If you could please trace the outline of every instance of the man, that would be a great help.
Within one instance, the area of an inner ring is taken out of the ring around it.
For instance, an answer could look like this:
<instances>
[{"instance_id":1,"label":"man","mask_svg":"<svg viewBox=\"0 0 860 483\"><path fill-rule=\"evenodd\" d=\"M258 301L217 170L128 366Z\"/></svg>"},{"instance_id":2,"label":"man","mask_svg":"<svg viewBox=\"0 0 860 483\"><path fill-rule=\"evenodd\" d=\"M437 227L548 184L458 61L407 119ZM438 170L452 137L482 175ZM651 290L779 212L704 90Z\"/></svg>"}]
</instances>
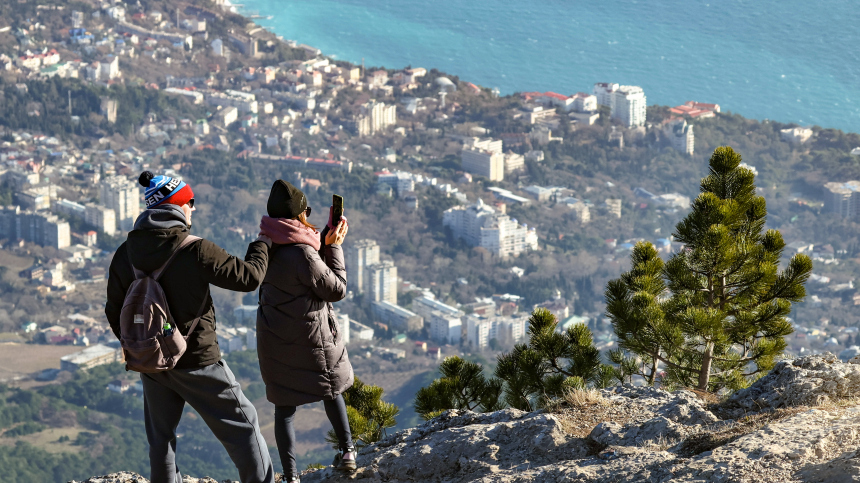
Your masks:
<instances>
[{"instance_id":1,"label":"man","mask_svg":"<svg viewBox=\"0 0 860 483\"><path fill-rule=\"evenodd\" d=\"M181 483L182 479L175 461L177 428L186 402L198 412L225 448L236 466L242 483L274 483L274 472L266 443L261 435L255 408L245 397L228 366L221 358L215 331L215 314L209 291L210 284L230 290L248 292L256 289L265 276L271 239L260 237L249 245L244 260L234 257L210 241L197 240L181 250L167 267L159 281L164 292L175 329L188 336L186 351L172 370L156 373L141 373L146 431L150 447L151 479L152 483ZM146 274L159 269L188 235L194 206L194 196L190 186L177 178L157 176L146 170L138 180L145 188L146 210L138 217L126 241L117 249L110 266L105 313L114 333L120 339L120 314L126 293L134 278L133 266ZM196 318L200 319L192 334L187 333Z\"/></svg>"}]
</instances>

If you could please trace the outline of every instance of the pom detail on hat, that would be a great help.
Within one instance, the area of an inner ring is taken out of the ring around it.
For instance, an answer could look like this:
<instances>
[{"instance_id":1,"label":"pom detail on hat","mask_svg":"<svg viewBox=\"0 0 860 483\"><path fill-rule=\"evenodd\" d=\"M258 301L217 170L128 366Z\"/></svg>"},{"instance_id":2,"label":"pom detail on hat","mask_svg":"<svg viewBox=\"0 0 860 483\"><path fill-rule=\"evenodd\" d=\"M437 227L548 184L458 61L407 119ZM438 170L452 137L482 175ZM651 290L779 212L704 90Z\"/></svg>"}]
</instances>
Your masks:
<instances>
[{"instance_id":1,"label":"pom detail on hat","mask_svg":"<svg viewBox=\"0 0 860 483\"><path fill-rule=\"evenodd\" d=\"M149 187L150 183L150 182L155 176L152 172L148 171L144 171L140 176L138 180L140 185L144 187Z\"/></svg>"}]
</instances>

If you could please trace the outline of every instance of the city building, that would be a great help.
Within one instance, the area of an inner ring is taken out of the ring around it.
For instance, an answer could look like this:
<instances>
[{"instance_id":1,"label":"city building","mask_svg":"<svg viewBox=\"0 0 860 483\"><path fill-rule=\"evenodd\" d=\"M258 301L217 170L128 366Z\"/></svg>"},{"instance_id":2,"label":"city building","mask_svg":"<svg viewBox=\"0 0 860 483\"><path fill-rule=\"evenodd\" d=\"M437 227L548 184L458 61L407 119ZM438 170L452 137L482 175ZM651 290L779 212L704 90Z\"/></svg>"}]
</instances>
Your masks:
<instances>
[{"instance_id":1,"label":"city building","mask_svg":"<svg viewBox=\"0 0 860 483\"><path fill-rule=\"evenodd\" d=\"M492 181L500 181L504 179L505 169L505 155L500 152L496 152L476 147L464 147L461 152L462 166L464 170L469 173L487 178Z\"/></svg>"},{"instance_id":2,"label":"city building","mask_svg":"<svg viewBox=\"0 0 860 483\"><path fill-rule=\"evenodd\" d=\"M121 352L117 349L100 344L96 344L83 350L60 358L61 370L73 372L80 370L85 370L100 365L120 361L121 360Z\"/></svg>"},{"instance_id":3,"label":"city building","mask_svg":"<svg viewBox=\"0 0 860 483\"><path fill-rule=\"evenodd\" d=\"M413 175L410 173L400 171L392 172L383 171L383 172L376 173L378 186L379 185L389 186L397 193L398 197L415 190L415 184Z\"/></svg>"},{"instance_id":4,"label":"city building","mask_svg":"<svg viewBox=\"0 0 860 483\"><path fill-rule=\"evenodd\" d=\"M526 321L523 317L499 316L492 316L486 317L475 315L469 315L465 317L466 321L466 336L465 343L470 346L476 349L484 349L490 346L490 341L495 339L499 344L508 345L508 346L522 341L526 335Z\"/></svg>"},{"instance_id":5,"label":"city building","mask_svg":"<svg viewBox=\"0 0 860 483\"><path fill-rule=\"evenodd\" d=\"M116 215L113 209L108 208L104 206L93 203L89 203L85 205L84 219L88 226L95 228L98 231L106 234L110 236L115 236L117 227Z\"/></svg>"},{"instance_id":6,"label":"city building","mask_svg":"<svg viewBox=\"0 0 860 483\"><path fill-rule=\"evenodd\" d=\"M238 91L229 90L224 92L212 92L205 96L205 104L212 106L224 108L231 107L235 107L239 112L246 113L258 113L259 107L255 94Z\"/></svg>"},{"instance_id":7,"label":"city building","mask_svg":"<svg viewBox=\"0 0 860 483\"><path fill-rule=\"evenodd\" d=\"M232 107L226 107L221 109L213 116L215 120L225 127L229 126L238 120L238 108L230 106Z\"/></svg>"},{"instance_id":8,"label":"city building","mask_svg":"<svg viewBox=\"0 0 860 483\"><path fill-rule=\"evenodd\" d=\"M596 95L589 94L581 92L579 92L572 96L573 102L572 107L573 111L580 113L589 113L597 111L598 103Z\"/></svg>"},{"instance_id":9,"label":"city building","mask_svg":"<svg viewBox=\"0 0 860 483\"><path fill-rule=\"evenodd\" d=\"M538 238L535 229L520 224L514 219L505 214L499 213L479 199L477 203L468 207L458 206L446 210L443 215L443 224L451 229L455 237L463 239L471 246L479 246L500 257L515 256L525 251L538 249Z\"/></svg>"},{"instance_id":10,"label":"city building","mask_svg":"<svg viewBox=\"0 0 860 483\"><path fill-rule=\"evenodd\" d=\"M354 333L356 340L372 340L374 335L374 329L371 328L354 320L350 319L348 323L351 325L350 329L351 333L355 332Z\"/></svg>"},{"instance_id":11,"label":"city building","mask_svg":"<svg viewBox=\"0 0 860 483\"><path fill-rule=\"evenodd\" d=\"M666 123L663 129L663 133L672 148L682 153L689 155L693 155L695 142L694 135L693 126L689 124L683 119L676 119Z\"/></svg>"},{"instance_id":12,"label":"city building","mask_svg":"<svg viewBox=\"0 0 860 483\"><path fill-rule=\"evenodd\" d=\"M362 239L351 243L346 244L345 253L347 276L348 289L357 294L368 292L370 289L370 274L368 267L379 263L380 259L380 252L378 244L374 240L366 239Z\"/></svg>"},{"instance_id":13,"label":"city building","mask_svg":"<svg viewBox=\"0 0 860 483\"><path fill-rule=\"evenodd\" d=\"M395 125L397 120L396 105L386 105L385 103L372 100L361 106L361 112L353 119L353 130L359 136L364 136L373 135L383 131L390 127Z\"/></svg>"},{"instance_id":14,"label":"city building","mask_svg":"<svg viewBox=\"0 0 860 483\"><path fill-rule=\"evenodd\" d=\"M611 118L619 121L627 127L644 126L646 119L646 97L641 87L635 86L625 86L614 83L595 83L593 93L596 98L597 105L609 107Z\"/></svg>"},{"instance_id":15,"label":"city building","mask_svg":"<svg viewBox=\"0 0 860 483\"><path fill-rule=\"evenodd\" d=\"M616 218L621 218L622 200L620 199L607 199L605 202L608 211L610 215Z\"/></svg>"},{"instance_id":16,"label":"city building","mask_svg":"<svg viewBox=\"0 0 860 483\"><path fill-rule=\"evenodd\" d=\"M43 246L47 246L57 249L62 249L71 246L71 233L69 223L50 213L25 211L18 207L3 207L0 211L0 237L12 240L22 240Z\"/></svg>"},{"instance_id":17,"label":"city building","mask_svg":"<svg viewBox=\"0 0 860 483\"><path fill-rule=\"evenodd\" d=\"M420 331L424 326L424 318L411 311L386 301L372 302L373 314L377 321L387 324L393 330L401 332L411 332Z\"/></svg>"},{"instance_id":18,"label":"city building","mask_svg":"<svg viewBox=\"0 0 860 483\"><path fill-rule=\"evenodd\" d=\"M800 145L808 141L813 136L813 131L808 128L797 127L780 130L780 139L795 146Z\"/></svg>"},{"instance_id":19,"label":"city building","mask_svg":"<svg viewBox=\"0 0 860 483\"><path fill-rule=\"evenodd\" d=\"M423 317L425 325L428 327L430 338L436 342L457 345L462 341L462 318L465 314L458 309L438 301L428 293L421 297L413 299L412 304L413 311Z\"/></svg>"},{"instance_id":20,"label":"city building","mask_svg":"<svg viewBox=\"0 0 860 483\"><path fill-rule=\"evenodd\" d=\"M673 107L668 110L672 113L695 118L710 118L715 116L715 113L720 113L720 106L716 104L701 103L693 101L687 101L682 105Z\"/></svg>"},{"instance_id":21,"label":"city building","mask_svg":"<svg viewBox=\"0 0 860 483\"><path fill-rule=\"evenodd\" d=\"M248 328L219 327L219 328L216 334L218 345L222 354L227 354L231 352L239 351L243 349L247 336Z\"/></svg>"},{"instance_id":22,"label":"city building","mask_svg":"<svg viewBox=\"0 0 860 483\"><path fill-rule=\"evenodd\" d=\"M624 126L629 127L644 126L646 119L646 97L642 89L637 86L621 86L613 94L613 102L611 114L611 118L619 120Z\"/></svg>"},{"instance_id":23,"label":"city building","mask_svg":"<svg viewBox=\"0 0 860 483\"><path fill-rule=\"evenodd\" d=\"M102 205L114 211L118 230L126 232L132 230L134 222L139 214L141 213L140 204L141 197L138 183L121 176L106 177L100 185L100 200Z\"/></svg>"},{"instance_id":24,"label":"city building","mask_svg":"<svg viewBox=\"0 0 860 483\"><path fill-rule=\"evenodd\" d=\"M509 152L504 154L504 170L505 174L509 174L514 172L523 170L525 167L525 157L522 155L513 152Z\"/></svg>"},{"instance_id":25,"label":"city building","mask_svg":"<svg viewBox=\"0 0 860 483\"><path fill-rule=\"evenodd\" d=\"M333 314L338 323L340 331L340 336L344 344L350 343L351 337L350 325L351 325L349 316L346 313L335 310Z\"/></svg>"},{"instance_id":26,"label":"city building","mask_svg":"<svg viewBox=\"0 0 860 483\"><path fill-rule=\"evenodd\" d=\"M390 261L386 260L366 267L367 271L369 286L368 292L373 302L385 301L396 305L397 301L397 286L398 282L397 271L397 267Z\"/></svg>"},{"instance_id":27,"label":"city building","mask_svg":"<svg viewBox=\"0 0 860 483\"><path fill-rule=\"evenodd\" d=\"M853 180L845 182L831 182L824 185L825 198L824 201L824 211L830 213L837 213L840 217L852 220L860 219L860 181Z\"/></svg>"}]
</instances>

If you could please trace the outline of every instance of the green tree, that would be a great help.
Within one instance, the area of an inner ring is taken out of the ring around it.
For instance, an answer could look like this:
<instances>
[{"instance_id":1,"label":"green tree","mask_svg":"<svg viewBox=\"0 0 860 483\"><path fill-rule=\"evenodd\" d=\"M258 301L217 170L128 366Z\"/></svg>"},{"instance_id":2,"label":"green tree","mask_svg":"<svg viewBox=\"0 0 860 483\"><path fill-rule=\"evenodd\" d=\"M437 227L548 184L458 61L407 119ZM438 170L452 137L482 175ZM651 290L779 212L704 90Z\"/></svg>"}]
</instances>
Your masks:
<instances>
[{"instance_id":1,"label":"green tree","mask_svg":"<svg viewBox=\"0 0 860 483\"><path fill-rule=\"evenodd\" d=\"M483 367L478 363L464 360L456 356L452 356L444 359L439 368L442 377L433 381L429 386L419 389L415 398L414 410L426 420L432 419L448 409L459 409L489 411L501 409L500 398L503 384L501 380L494 378L487 379L483 373Z\"/></svg>"},{"instance_id":2,"label":"green tree","mask_svg":"<svg viewBox=\"0 0 860 483\"><path fill-rule=\"evenodd\" d=\"M387 434L387 429L396 425L396 418L400 410L396 405L382 401L383 389L378 386L365 384L356 376L353 386L346 390L343 394L347 408L347 414L354 445L359 449L378 441ZM326 440L331 443L335 449L339 449L339 443L333 430L329 430Z\"/></svg>"},{"instance_id":3,"label":"green tree","mask_svg":"<svg viewBox=\"0 0 860 483\"><path fill-rule=\"evenodd\" d=\"M600 377L601 371L611 371L612 368L601 369L600 352L594 345L591 331L583 324L577 324L562 332L557 331L557 321L554 315L546 309L538 308L530 315L528 331L529 339L528 344L517 344L510 353L499 356L495 376L504 381L504 401L508 406L524 410L534 410L544 405L548 400L563 396L566 391L583 388L590 384L600 387L605 378Z\"/></svg>"},{"instance_id":4,"label":"green tree","mask_svg":"<svg viewBox=\"0 0 860 483\"><path fill-rule=\"evenodd\" d=\"M701 182L700 194L692 204L692 210L677 226L673 236L686 247L664 264L653 247L647 243L640 244L633 250L631 270L606 286L607 313L618 337L620 350L610 355L626 375L640 374L653 384L661 364L665 369L664 384L695 387L702 390L738 389L770 369L786 347L785 337L794 331L788 320L792 302L800 302L805 296L804 285L812 270L812 263L808 256L798 254L791 258L784 270L779 270L779 263L785 244L779 231L764 229L767 212L764 198L756 194L753 172L741 166L741 156L728 147L718 147L710 158L710 173Z\"/></svg>"},{"instance_id":5,"label":"green tree","mask_svg":"<svg viewBox=\"0 0 860 483\"><path fill-rule=\"evenodd\" d=\"M601 363L599 350L594 347L592 334L584 324L578 324L562 332L557 331L557 321L554 315L546 309L536 309L529 318L528 343L516 345L511 352L500 355L493 378L487 379L480 364L465 361L456 357L448 357L440 366L441 377L416 393L415 411L426 419L430 419L449 409L461 409L491 411L509 407L525 410L533 410L544 406L550 400L564 396L567 391L583 388L590 384L595 387L606 387L621 379L621 372L609 365Z\"/></svg>"}]
</instances>

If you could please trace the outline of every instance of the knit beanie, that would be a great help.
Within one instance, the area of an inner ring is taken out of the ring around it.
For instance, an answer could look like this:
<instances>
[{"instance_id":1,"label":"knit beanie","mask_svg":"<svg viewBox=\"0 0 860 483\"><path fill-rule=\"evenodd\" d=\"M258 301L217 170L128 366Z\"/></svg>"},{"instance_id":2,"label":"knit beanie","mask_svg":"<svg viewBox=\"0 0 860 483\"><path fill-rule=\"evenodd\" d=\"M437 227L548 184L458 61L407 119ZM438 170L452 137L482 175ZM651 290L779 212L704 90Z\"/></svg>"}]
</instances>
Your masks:
<instances>
[{"instance_id":1,"label":"knit beanie","mask_svg":"<svg viewBox=\"0 0 860 483\"><path fill-rule=\"evenodd\" d=\"M284 218L291 219L295 218L307 208L307 200L303 192L290 183L279 179L273 184L267 204L267 211L270 218Z\"/></svg>"},{"instance_id":2,"label":"knit beanie","mask_svg":"<svg viewBox=\"0 0 860 483\"><path fill-rule=\"evenodd\" d=\"M193 192L190 186L180 179L162 175L156 176L151 171L144 171L139 178L139 184L146 188L144 198L147 209L163 204L172 204L178 206L182 206L188 203L194 196Z\"/></svg>"}]
</instances>

